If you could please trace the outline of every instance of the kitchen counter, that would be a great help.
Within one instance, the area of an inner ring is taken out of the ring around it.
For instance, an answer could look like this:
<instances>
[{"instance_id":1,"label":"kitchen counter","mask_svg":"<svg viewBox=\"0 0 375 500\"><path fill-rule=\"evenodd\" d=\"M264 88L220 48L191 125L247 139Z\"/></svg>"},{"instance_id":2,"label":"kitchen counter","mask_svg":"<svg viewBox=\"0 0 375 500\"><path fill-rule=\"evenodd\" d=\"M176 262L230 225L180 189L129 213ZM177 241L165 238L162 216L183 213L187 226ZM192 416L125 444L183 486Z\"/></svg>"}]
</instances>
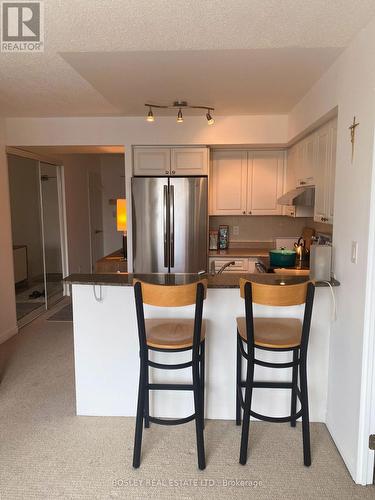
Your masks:
<instances>
[{"instance_id":1,"label":"kitchen counter","mask_svg":"<svg viewBox=\"0 0 375 500\"><path fill-rule=\"evenodd\" d=\"M268 257L270 248L244 248L238 247L240 248L230 248L223 250L209 250L209 257L239 257L237 258L244 257Z\"/></svg>"},{"instance_id":2,"label":"kitchen counter","mask_svg":"<svg viewBox=\"0 0 375 500\"><path fill-rule=\"evenodd\" d=\"M73 274L64 279L65 282L71 284L113 286L132 286L134 277L147 282L156 284L171 285L179 285L191 283L204 278L208 278L208 288L239 288L239 279L244 278L255 282L267 284L280 284L281 281L287 284L297 284L305 281L309 278L305 276L296 276L268 273L256 273L254 274L229 272L215 275L207 274L200 275L194 274L134 274L126 273L104 274ZM326 287L329 285L324 282L318 282L314 284L318 287ZM331 286L339 286L340 284L337 280L331 279Z\"/></svg>"},{"instance_id":3,"label":"kitchen counter","mask_svg":"<svg viewBox=\"0 0 375 500\"><path fill-rule=\"evenodd\" d=\"M71 285L73 316L76 409L77 415L110 416L135 416L139 369L139 347L132 274L118 273L114 274L72 275L64 280ZM203 314L206 321L206 418L211 419L235 419L235 407L236 316L244 316L245 310L238 288L241 277L264 283L274 284L304 282L308 277L283 276L265 273L253 274L228 273L214 276L190 274L176 274L136 275L141 279L160 284L189 283L207 276L209 289L204 304ZM316 289L311 327L308 367L311 421L324 422L326 413L330 331L333 303L330 291L324 287ZM150 406L153 415L157 417L181 418L192 413L192 398L183 391L171 394L166 391L152 391ZM265 389L254 394L254 403L258 412L273 415L285 415L290 409L290 392L274 389ZM162 308L144 305L145 318L190 318L194 316L194 305L175 308ZM304 309L302 305L287 307L271 307L254 304L254 317L292 317L302 319ZM261 357L266 361L290 362L290 353L262 352ZM175 383L189 383L191 370L179 370L172 375ZM168 371L164 373L151 369L151 381L165 382L172 374ZM173 362L185 362L189 356L188 352L173 353ZM152 361L165 362L166 353L152 352ZM257 367L257 377L261 380L269 374L263 367ZM275 369L274 379L278 381L284 380L285 374Z\"/></svg>"}]
</instances>

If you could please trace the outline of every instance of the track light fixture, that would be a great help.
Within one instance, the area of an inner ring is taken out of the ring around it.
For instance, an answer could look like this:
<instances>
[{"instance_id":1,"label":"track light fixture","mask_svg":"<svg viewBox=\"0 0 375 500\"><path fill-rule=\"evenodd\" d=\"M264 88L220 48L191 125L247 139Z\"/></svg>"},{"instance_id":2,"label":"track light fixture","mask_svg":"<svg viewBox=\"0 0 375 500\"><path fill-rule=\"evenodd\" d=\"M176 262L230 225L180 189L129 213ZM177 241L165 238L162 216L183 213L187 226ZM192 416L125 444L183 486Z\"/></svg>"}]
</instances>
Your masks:
<instances>
[{"instance_id":1,"label":"track light fixture","mask_svg":"<svg viewBox=\"0 0 375 500\"><path fill-rule=\"evenodd\" d=\"M147 121L150 122L154 122L154 117L151 106L150 105L149 110L147 117Z\"/></svg>"},{"instance_id":2,"label":"track light fixture","mask_svg":"<svg viewBox=\"0 0 375 500\"><path fill-rule=\"evenodd\" d=\"M214 124L214 120L210 113L210 109L208 112L207 110L206 116L208 125L212 125Z\"/></svg>"},{"instance_id":3,"label":"track light fixture","mask_svg":"<svg viewBox=\"0 0 375 500\"><path fill-rule=\"evenodd\" d=\"M190 105L185 101L176 101L171 105L162 105L146 103L145 106L149 108L149 111L146 118L148 122L154 122L155 118L154 119L153 108L164 109L178 109L177 119L177 123L183 123L184 119L183 118L182 109L200 109L206 111L206 117L208 125L214 125L214 120L211 114L214 110L214 108L206 106L198 106Z\"/></svg>"}]
</instances>

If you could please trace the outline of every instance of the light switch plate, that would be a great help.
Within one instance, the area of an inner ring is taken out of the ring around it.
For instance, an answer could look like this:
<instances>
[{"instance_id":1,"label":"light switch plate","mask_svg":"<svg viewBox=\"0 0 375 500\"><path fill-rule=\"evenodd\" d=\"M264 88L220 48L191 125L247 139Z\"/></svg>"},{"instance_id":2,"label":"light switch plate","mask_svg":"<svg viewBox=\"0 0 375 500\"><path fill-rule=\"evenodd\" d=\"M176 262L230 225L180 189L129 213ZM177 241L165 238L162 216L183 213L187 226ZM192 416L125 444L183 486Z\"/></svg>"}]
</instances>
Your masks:
<instances>
[{"instance_id":1,"label":"light switch plate","mask_svg":"<svg viewBox=\"0 0 375 500\"><path fill-rule=\"evenodd\" d=\"M355 264L357 264L358 258L358 242L356 241L352 241L351 250L351 262Z\"/></svg>"},{"instance_id":2,"label":"light switch plate","mask_svg":"<svg viewBox=\"0 0 375 500\"><path fill-rule=\"evenodd\" d=\"M234 236L238 236L239 234L239 226L233 226L233 234Z\"/></svg>"}]
</instances>

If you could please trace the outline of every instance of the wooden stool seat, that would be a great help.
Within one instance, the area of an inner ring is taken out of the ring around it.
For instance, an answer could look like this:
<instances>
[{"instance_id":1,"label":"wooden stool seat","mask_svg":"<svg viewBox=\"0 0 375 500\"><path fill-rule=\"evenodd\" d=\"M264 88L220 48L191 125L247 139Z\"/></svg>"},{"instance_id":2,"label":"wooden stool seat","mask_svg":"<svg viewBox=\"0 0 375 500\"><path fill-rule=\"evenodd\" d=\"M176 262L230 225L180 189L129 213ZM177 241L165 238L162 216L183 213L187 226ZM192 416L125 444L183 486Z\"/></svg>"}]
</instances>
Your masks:
<instances>
[{"instance_id":1,"label":"wooden stool seat","mask_svg":"<svg viewBox=\"0 0 375 500\"><path fill-rule=\"evenodd\" d=\"M298 347L301 343L302 323L299 319L293 318L253 318L254 330L254 342L255 346L265 347L275 349L279 348L281 349ZM238 331L241 337L245 341L247 341L246 328L246 317L236 317Z\"/></svg>"},{"instance_id":2,"label":"wooden stool seat","mask_svg":"<svg viewBox=\"0 0 375 500\"><path fill-rule=\"evenodd\" d=\"M147 345L150 347L160 349L181 349L188 348L193 346L194 319L174 319L168 318L166 319L146 319L145 321ZM201 335L201 342L205 339L206 324L205 320L202 320Z\"/></svg>"}]
</instances>

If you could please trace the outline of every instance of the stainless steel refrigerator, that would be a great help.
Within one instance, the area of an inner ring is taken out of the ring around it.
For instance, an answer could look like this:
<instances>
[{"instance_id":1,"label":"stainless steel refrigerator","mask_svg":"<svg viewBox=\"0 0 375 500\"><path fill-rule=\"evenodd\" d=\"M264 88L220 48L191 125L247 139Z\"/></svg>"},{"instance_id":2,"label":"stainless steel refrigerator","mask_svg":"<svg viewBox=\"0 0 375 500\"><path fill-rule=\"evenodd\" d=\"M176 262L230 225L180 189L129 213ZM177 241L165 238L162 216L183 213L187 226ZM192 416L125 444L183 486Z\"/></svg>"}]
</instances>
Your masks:
<instances>
[{"instance_id":1,"label":"stainless steel refrigerator","mask_svg":"<svg viewBox=\"0 0 375 500\"><path fill-rule=\"evenodd\" d=\"M207 270L207 246L208 234L207 230L208 190L206 177L133 177L132 182L133 237L133 257L134 273L196 273Z\"/></svg>"}]
</instances>

